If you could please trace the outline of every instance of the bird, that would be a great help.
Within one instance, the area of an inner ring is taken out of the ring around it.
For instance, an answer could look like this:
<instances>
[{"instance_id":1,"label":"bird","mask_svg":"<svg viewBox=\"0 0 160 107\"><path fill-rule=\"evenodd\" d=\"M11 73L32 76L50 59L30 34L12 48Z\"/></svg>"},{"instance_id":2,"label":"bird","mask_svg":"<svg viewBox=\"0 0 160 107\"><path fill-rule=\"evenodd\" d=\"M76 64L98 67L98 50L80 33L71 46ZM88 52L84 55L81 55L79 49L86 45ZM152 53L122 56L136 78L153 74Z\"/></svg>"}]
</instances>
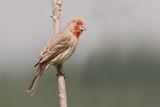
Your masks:
<instances>
[{"instance_id":1,"label":"bird","mask_svg":"<svg viewBox=\"0 0 160 107\"><path fill-rule=\"evenodd\" d=\"M42 51L39 57L38 58L37 62L35 63L34 67L37 67L38 65L38 68L33 80L32 81L31 85L27 88L27 93L32 96L34 95L38 82L40 78L47 70L50 66L52 66L56 67L63 63L74 53L78 43L80 37L83 31L87 29L86 28L83 20L78 18L79 19L74 19L69 22L66 26L57 33L55 34L53 38L50 39L47 44ZM65 73L61 72L59 74L64 76L64 74Z\"/></svg>"}]
</instances>

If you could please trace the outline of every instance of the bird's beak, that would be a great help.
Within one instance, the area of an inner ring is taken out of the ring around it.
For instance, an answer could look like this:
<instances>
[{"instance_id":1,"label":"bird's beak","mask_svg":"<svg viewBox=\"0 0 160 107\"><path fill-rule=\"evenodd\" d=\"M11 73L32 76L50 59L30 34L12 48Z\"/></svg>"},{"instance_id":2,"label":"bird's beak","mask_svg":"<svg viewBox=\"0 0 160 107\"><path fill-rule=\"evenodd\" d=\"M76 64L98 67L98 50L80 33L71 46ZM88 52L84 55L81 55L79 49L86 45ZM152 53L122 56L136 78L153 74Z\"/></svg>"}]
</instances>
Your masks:
<instances>
[{"instance_id":1,"label":"bird's beak","mask_svg":"<svg viewBox=\"0 0 160 107\"><path fill-rule=\"evenodd\" d=\"M83 31L87 30L84 26L80 26L80 29Z\"/></svg>"}]
</instances>

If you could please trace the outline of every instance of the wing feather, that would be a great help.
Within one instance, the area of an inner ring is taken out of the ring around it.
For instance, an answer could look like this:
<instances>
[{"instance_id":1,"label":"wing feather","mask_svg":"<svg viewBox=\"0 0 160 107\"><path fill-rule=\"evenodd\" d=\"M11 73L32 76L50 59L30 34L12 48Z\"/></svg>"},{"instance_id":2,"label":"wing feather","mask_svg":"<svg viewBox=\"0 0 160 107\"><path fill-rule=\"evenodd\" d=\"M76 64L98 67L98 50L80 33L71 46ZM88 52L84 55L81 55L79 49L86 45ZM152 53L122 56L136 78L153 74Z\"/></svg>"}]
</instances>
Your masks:
<instances>
[{"instance_id":1,"label":"wing feather","mask_svg":"<svg viewBox=\"0 0 160 107\"><path fill-rule=\"evenodd\" d=\"M34 66L34 67L40 64L41 63L46 62L44 61L49 61L51 60L59 54L68 49L69 48L69 44L71 37L68 33L67 35L67 32L63 31L60 31L53 39L52 41L49 41L47 45L41 53L41 54L38 60Z\"/></svg>"}]
</instances>

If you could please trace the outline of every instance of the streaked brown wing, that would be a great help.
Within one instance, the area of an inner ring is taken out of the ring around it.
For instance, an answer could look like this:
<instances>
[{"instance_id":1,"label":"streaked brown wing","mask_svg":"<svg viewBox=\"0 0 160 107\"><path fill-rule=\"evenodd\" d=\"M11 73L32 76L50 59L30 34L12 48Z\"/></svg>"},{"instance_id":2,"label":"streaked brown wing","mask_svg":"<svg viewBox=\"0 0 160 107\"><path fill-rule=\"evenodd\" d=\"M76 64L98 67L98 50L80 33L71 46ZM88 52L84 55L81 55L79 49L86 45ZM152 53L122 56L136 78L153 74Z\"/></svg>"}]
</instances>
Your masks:
<instances>
[{"instance_id":1,"label":"streaked brown wing","mask_svg":"<svg viewBox=\"0 0 160 107\"><path fill-rule=\"evenodd\" d=\"M46 61L50 61L51 60L59 54L66 50L66 48L67 50L69 46L69 42L71 38L68 34L67 36L67 33L63 31L59 32L55 37L54 40L47 45L47 46L42 52L36 64L34 65L36 66L40 63L42 63Z\"/></svg>"}]
</instances>

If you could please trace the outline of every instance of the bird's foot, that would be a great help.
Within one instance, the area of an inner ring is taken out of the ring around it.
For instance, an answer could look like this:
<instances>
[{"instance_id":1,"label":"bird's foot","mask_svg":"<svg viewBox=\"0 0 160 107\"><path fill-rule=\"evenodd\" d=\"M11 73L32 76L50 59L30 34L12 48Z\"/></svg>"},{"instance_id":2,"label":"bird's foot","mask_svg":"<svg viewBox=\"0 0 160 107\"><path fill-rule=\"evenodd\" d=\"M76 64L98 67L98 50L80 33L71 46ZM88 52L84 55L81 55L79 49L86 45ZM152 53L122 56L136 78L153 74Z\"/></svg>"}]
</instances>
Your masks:
<instances>
[{"instance_id":1,"label":"bird's foot","mask_svg":"<svg viewBox=\"0 0 160 107\"><path fill-rule=\"evenodd\" d=\"M64 72L58 72L56 76L59 77L60 76L64 76L62 77L66 78L66 76Z\"/></svg>"}]
</instances>

